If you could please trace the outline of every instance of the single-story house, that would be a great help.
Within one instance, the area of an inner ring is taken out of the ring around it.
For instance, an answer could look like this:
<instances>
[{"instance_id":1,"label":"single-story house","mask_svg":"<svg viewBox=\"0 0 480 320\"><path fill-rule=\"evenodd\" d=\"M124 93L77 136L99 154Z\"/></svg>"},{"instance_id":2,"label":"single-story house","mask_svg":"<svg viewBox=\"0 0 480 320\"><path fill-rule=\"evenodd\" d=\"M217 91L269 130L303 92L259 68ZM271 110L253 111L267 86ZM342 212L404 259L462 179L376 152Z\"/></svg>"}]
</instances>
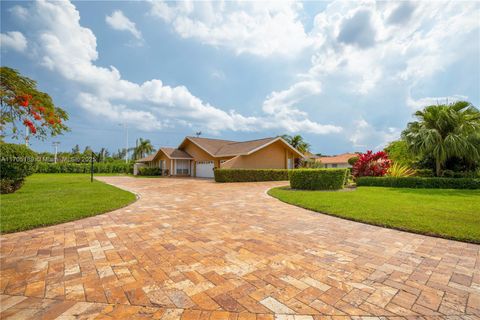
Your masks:
<instances>
[{"instance_id":1,"label":"single-story house","mask_svg":"<svg viewBox=\"0 0 480 320\"><path fill-rule=\"evenodd\" d=\"M316 158L316 161L320 161L324 166L324 168L348 168L353 167L347 162L350 158L358 156L358 154L352 153L345 153L340 155L332 156L324 156Z\"/></svg>"},{"instance_id":2,"label":"single-story house","mask_svg":"<svg viewBox=\"0 0 480 320\"><path fill-rule=\"evenodd\" d=\"M214 177L214 168L275 169L294 169L295 159L304 157L302 153L297 150L280 137L268 138L241 142L225 140L195 137L186 137L180 145L176 148L170 148L162 147L155 153L149 156L136 161L134 172L136 174L139 167L144 166L161 168L165 174L177 176Z\"/></svg>"}]
</instances>

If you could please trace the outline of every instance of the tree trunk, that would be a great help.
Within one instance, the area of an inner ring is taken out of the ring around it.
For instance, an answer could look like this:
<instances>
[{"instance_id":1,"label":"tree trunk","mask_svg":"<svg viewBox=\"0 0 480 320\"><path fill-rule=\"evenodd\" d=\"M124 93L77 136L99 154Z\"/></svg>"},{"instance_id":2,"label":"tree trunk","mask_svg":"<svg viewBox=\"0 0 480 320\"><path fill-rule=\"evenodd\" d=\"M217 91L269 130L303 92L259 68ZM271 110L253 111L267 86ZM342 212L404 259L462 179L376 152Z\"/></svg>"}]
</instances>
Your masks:
<instances>
[{"instance_id":1,"label":"tree trunk","mask_svg":"<svg viewBox=\"0 0 480 320\"><path fill-rule=\"evenodd\" d=\"M436 176L439 177L441 173L441 163L439 159L434 160L436 161Z\"/></svg>"}]
</instances>

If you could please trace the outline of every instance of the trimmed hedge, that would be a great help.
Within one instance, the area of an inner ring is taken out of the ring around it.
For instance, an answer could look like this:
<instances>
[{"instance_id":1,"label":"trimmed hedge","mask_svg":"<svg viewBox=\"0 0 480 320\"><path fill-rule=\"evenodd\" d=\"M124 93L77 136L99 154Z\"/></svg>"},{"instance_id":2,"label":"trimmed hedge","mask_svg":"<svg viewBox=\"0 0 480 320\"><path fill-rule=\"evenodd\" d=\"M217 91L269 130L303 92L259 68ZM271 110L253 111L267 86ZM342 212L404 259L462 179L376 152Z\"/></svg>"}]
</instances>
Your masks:
<instances>
[{"instance_id":1,"label":"trimmed hedge","mask_svg":"<svg viewBox=\"0 0 480 320\"><path fill-rule=\"evenodd\" d=\"M297 169L290 172L290 185L292 189L309 190L335 190L342 189L346 182L348 171L347 169Z\"/></svg>"},{"instance_id":2,"label":"trimmed hedge","mask_svg":"<svg viewBox=\"0 0 480 320\"><path fill-rule=\"evenodd\" d=\"M424 188L447 189L480 189L480 179L462 178L423 177L361 177L356 180L357 186L375 186L401 188Z\"/></svg>"},{"instance_id":3,"label":"trimmed hedge","mask_svg":"<svg viewBox=\"0 0 480 320\"><path fill-rule=\"evenodd\" d=\"M215 181L224 183L225 182L246 182L269 181L284 181L288 180L288 171L290 170L284 169L215 169L214 172Z\"/></svg>"},{"instance_id":4,"label":"trimmed hedge","mask_svg":"<svg viewBox=\"0 0 480 320\"><path fill-rule=\"evenodd\" d=\"M91 163L57 163L39 162L36 171L38 173L90 173ZM94 163L94 173L133 173L133 163L117 162L106 162Z\"/></svg>"},{"instance_id":5,"label":"trimmed hedge","mask_svg":"<svg viewBox=\"0 0 480 320\"><path fill-rule=\"evenodd\" d=\"M12 193L19 189L23 184L24 178L35 172L36 166L36 153L24 145L4 143L0 143L0 176L1 180L0 185L0 193Z\"/></svg>"},{"instance_id":6,"label":"trimmed hedge","mask_svg":"<svg viewBox=\"0 0 480 320\"><path fill-rule=\"evenodd\" d=\"M157 167L139 167L138 170L138 175L143 176L159 176L163 175L163 170Z\"/></svg>"}]
</instances>

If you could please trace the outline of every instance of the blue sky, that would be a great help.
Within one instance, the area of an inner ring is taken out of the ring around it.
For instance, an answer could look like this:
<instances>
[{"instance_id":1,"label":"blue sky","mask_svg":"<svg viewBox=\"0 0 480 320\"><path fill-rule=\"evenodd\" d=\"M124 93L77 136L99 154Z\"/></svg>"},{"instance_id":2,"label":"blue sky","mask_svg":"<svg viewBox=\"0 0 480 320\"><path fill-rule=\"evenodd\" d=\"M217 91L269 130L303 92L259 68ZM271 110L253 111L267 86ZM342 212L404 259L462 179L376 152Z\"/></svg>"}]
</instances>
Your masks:
<instances>
[{"instance_id":1,"label":"blue sky","mask_svg":"<svg viewBox=\"0 0 480 320\"><path fill-rule=\"evenodd\" d=\"M76 144L115 151L125 146L125 133L120 123L128 123L131 145L138 137L149 138L155 146L175 146L186 136L201 130L205 137L239 140L254 139L282 134L301 134L312 146L312 151L327 154L376 149L397 138L415 111L425 105L464 98L479 107L480 99L480 24L478 20L480 3L476 2L265 2L145 2L109 1L49 2L1 1L1 64L18 69L21 73L38 81L40 89L49 93L57 104L69 111L71 132L45 141L32 141L32 147L39 151L52 151L51 141L61 141L60 150L69 150Z\"/></svg>"}]
</instances>

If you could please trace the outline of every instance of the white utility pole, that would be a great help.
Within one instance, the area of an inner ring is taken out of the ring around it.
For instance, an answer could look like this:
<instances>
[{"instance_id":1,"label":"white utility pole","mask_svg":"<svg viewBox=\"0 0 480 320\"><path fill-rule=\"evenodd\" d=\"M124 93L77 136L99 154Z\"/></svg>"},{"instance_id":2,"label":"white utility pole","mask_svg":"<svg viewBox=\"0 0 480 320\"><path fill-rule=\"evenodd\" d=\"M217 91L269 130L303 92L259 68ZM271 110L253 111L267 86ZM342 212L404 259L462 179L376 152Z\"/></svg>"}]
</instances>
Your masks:
<instances>
[{"instance_id":1,"label":"white utility pole","mask_svg":"<svg viewBox=\"0 0 480 320\"><path fill-rule=\"evenodd\" d=\"M29 147L29 127L27 126L25 126L25 146L28 147Z\"/></svg>"},{"instance_id":2,"label":"white utility pole","mask_svg":"<svg viewBox=\"0 0 480 320\"><path fill-rule=\"evenodd\" d=\"M58 145L61 143L57 141L56 142L52 142L53 147L54 145L55 150L54 159L54 163L57 163L57 157Z\"/></svg>"},{"instance_id":3,"label":"white utility pole","mask_svg":"<svg viewBox=\"0 0 480 320\"><path fill-rule=\"evenodd\" d=\"M128 147L128 126L127 122L122 123L124 124L120 124L118 125L123 125L125 129L126 135L126 140L125 157L125 163L128 163L128 152L129 154Z\"/></svg>"}]
</instances>

